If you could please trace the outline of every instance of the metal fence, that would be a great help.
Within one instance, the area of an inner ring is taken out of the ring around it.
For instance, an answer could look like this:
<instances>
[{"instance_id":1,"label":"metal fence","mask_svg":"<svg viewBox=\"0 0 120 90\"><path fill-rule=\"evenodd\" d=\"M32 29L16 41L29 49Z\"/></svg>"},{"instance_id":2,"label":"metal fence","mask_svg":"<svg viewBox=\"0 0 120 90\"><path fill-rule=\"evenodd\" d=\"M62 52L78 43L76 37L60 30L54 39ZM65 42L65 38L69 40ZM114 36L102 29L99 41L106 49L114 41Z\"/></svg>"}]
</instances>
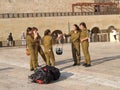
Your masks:
<instances>
[{"instance_id":1,"label":"metal fence","mask_svg":"<svg viewBox=\"0 0 120 90\"><path fill-rule=\"evenodd\" d=\"M109 40L109 34L107 33L103 33L99 34L92 34L90 41L91 42L108 42ZM27 45L23 45L21 40L17 40L13 41L13 42L12 46L25 46ZM8 47L9 46L7 41L0 41L0 47ZM70 38L65 38L67 39L62 40L62 43L70 43L70 40L67 40ZM54 41L54 44L57 44L59 42Z\"/></svg>"},{"instance_id":2,"label":"metal fence","mask_svg":"<svg viewBox=\"0 0 120 90\"><path fill-rule=\"evenodd\" d=\"M91 40L89 41L94 42L109 42L110 41L109 38L109 33L95 33L97 34L92 34L91 36Z\"/></svg>"},{"instance_id":3,"label":"metal fence","mask_svg":"<svg viewBox=\"0 0 120 90\"><path fill-rule=\"evenodd\" d=\"M12 44L12 46L25 46L27 45L23 45L21 40L14 40ZM0 47L9 47L8 41L0 41Z\"/></svg>"}]
</instances>

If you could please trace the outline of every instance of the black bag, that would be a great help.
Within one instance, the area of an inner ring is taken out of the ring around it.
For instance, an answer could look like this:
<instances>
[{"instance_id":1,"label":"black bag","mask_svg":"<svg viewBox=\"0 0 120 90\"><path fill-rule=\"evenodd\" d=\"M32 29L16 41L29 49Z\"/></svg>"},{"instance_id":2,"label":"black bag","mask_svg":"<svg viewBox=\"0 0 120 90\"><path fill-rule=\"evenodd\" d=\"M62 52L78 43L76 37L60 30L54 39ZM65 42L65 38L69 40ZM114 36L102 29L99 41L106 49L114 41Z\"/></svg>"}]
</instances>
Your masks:
<instances>
[{"instance_id":1,"label":"black bag","mask_svg":"<svg viewBox=\"0 0 120 90\"><path fill-rule=\"evenodd\" d=\"M56 54L58 55L62 55L63 53L63 44L57 44L56 47Z\"/></svg>"},{"instance_id":2,"label":"black bag","mask_svg":"<svg viewBox=\"0 0 120 90\"><path fill-rule=\"evenodd\" d=\"M50 71L52 75L54 80L58 80L60 76L60 72L58 68L51 66L47 66L48 71Z\"/></svg>"},{"instance_id":3,"label":"black bag","mask_svg":"<svg viewBox=\"0 0 120 90\"><path fill-rule=\"evenodd\" d=\"M40 80L44 82L42 83L48 83L48 79L47 81L48 77L48 75L40 68L28 77L33 80L31 81L33 82L37 82L35 81ZM50 81L50 80L49 79L49 81Z\"/></svg>"},{"instance_id":4,"label":"black bag","mask_svg":"<svg viewBox=\"0 0 120 90\"><path fill-rule=\"evenodd\" d=\"M41 80L42 82L46 84L58 79L59 79L60 75L59 69L56 68L51 66L46 66L39 68L36 72L35 70L35 74L34 72L31 76L28 77L33 80L31 81L33 82L37 82L37 80Z\"/></svg>"},{"instance_id":5,"label":"black bag","mask_svg":"<svg viewBox=\"0 0 120 90\"><path fill-rule=\"evenodd\" d=\"M63 51L63 49L61 48L56 48L56 54L58 55L62 55Z\"/></svg>"},{"instance_id":6,"label":"black bag","mask_svg":"<svg viewBox=\"0 0 120 90\"><path fill-rule=\"evenodd\" d=\"M46 66L41 69L44 71L45 75L43 79L43 83L47 84L48 83L52 82L54 79L54 77L49 69L50 67L51 66Z\"/></svg>"}]
</instances>

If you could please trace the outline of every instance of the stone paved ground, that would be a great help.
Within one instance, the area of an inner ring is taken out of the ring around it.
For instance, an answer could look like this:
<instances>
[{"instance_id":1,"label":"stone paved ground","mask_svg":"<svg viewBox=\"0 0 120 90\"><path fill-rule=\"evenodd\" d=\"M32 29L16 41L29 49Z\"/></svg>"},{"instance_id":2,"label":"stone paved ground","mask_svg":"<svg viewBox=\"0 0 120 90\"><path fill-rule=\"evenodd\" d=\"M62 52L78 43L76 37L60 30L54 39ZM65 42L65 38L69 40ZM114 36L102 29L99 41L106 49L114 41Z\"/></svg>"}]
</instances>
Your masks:
<instances>
[{"instance_id":1,"label":"stone paved ground","mask_svg":"<svg viewBox=\"0 0 120 90\"><path fill-rule=\"evenodd\" d=\"M70 44L64 44L64 54L60 56L59 56L55 54L56 59L56 63L57 67L61 70L61 76L59 80L50 84L44 85L43 83L42 85L38 84L31 83L27 76L33 73L29 71L29 57L25 55L25 47L14 47L10 48L8 47L0 48L0 90L120 90L120 47L120 43L116 42L112 43L107 42L103 42L101 43L90 43L90 51L92 62L92 67L86 68L81 65L82 66L77 66L73 67L72 64L73 64L71 52L71 48ZM40 64L44 64L44 63L39 55L39 62ZM82 53L82 59L81 63L83 63L84 58ZM55 49L56 45L55 47L54 45L54 51Z\"/></svg>"}]
</instances>

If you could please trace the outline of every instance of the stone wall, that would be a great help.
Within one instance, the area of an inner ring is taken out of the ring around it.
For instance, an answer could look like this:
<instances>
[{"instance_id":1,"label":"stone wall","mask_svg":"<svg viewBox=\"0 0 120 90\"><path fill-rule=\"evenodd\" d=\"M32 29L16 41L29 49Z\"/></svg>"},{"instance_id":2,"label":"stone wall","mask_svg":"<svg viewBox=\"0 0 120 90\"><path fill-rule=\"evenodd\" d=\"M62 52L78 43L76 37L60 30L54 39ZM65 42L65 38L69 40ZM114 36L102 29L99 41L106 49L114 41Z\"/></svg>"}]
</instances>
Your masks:
<instances>
[{"instance_id":1,"label":"stone wall","mask_svg":"<svg viewBox=\"0 0 120 90\"><path fill-rule=\"evenodd\" d=\"M119 25L120 20L120 16L118 15L96 15L92 16L92 15L90 16L70 16L54 17L46 17L30 18L16 18L4 19L0 19L0 41L2 40L6 40L9 33L10 32L14 33L13 34L14 39L16 40L20 40L20 39L22 32L25 32L27 27L31 27L35 26L38 27L40 35L43 36L44 31L49 28L49 29L53 30L52 31L57 29L61 30L66 33L68 33L69 29L68 31L68 21L70 24L70 26L72 30L72 25L75 24L79 24L81 22L86 22L88 29L92 29L94 27L99 27L101 29L106 29L110 26L112 25L116 27L116 28L120 28L120 23Z\"/></svg>"},{"instance_id":2,"label":"stone wall","mask_svg":"<svg viewBox=\"0 0 120 90\"><path fill-rule=\"evenodd\" d=\"M119 25L120 20L120 16L118 15L90 15L88 16L71 16L47 17L41 17L23 18L6 18L4 19L0 18L0 42L2 39L2 41L7 39L9 33L12 32L13 34L14 40L20 40L20 39L22 32L25 32L27 27L31 27L35 26L38 27L40 35L42 35L43 37L44 30L49 28L49 29L53 30L52 31L57 29L61 30L66 33L68 33L68 23L69 21L71 28L74 23L78 24L81 22L86 22L88 29L90 29L96 26L100 28L101 29L107 29L109 25L110 26L112 25L116 27L116 28L120 28L120 23ZM94 0L0 0L0 14L5 13L29 13L46 12L71 12L72 10L72 4L78 2L94 2Z\"/></svg>"},{"instance_id":3,"label":"stone wall","mask_svg":"<svg viewBox=\"0 0 120 90\"><path fill-rule=\"evenodd\" d=\"M92 2L95 0L0 0L0 13L22 13L31 12L29 13L36 12L71 12L72 10L72 4L78 2Z\"/></svg>"}]
</instances>

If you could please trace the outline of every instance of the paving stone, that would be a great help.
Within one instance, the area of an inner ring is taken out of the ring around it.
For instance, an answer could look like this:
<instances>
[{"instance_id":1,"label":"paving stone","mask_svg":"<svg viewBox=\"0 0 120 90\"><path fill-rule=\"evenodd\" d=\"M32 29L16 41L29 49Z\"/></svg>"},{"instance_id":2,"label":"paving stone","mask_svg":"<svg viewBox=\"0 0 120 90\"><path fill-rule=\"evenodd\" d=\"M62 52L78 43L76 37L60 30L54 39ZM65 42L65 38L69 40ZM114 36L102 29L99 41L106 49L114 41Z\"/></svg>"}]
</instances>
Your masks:
<instances>
[{"instance_id":1,"label":"paving stone","mask_svg":"<svg viewBox=\"0 0 120 90\"><path fill-rule=\"evenodd\" d=\"M27 76L33 73L29 71L29 56L26 56L25 53L25 47L8 47L0 48L0 90L39 90L37 89L46 90L120 90L120 69L119 71L120 65L120 54L119 56L120 51L119 49L120 43L111 43L108 42L104 43L90 43L90 53L92 61L92 66L88 68L81 66L83 65L72 67L73 61L71 51L71 45L69 44L64 44L64 51L63 55L56 55L55 53L56 63L56 67L58 67L59 68L61 72L61 76L59 80L49 84L41 84L31 83ZM40 55L39 58L39 63L40 65L44 65L44 61L42 59ZM82 58L81 63L82 65L84 61L84 57L82 52L81 54ZM55 47L57 46L54 46L54 50L55 52Z\"/></svg>"}]
</instances>

